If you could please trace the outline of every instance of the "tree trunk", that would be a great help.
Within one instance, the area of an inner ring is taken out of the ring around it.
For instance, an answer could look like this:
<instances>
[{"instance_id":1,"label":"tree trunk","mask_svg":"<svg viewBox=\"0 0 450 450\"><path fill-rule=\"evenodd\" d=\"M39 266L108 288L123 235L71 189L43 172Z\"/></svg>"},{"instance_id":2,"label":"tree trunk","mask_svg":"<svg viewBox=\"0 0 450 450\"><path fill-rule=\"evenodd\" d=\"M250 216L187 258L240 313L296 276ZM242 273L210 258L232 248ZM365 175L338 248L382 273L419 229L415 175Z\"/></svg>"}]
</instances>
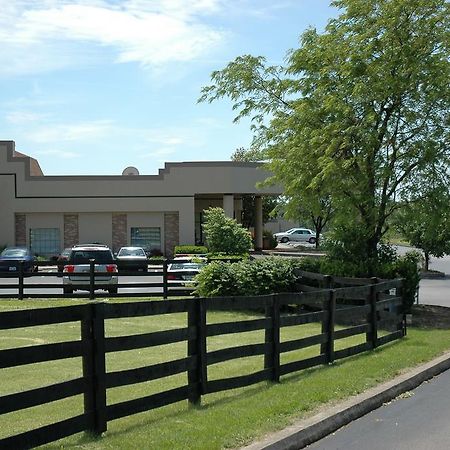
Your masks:
<instances>
[{"instance_id":1,"label":"tree trunk","mask_svg":"<svg viewBox=\"0 0 450 450\"><path fill-rule=\"evenodd\" d=\"M425 251L424 254L424 270L427 271L429 270L429 263L430 257L429 253Z\"/></svg>"}]
</instances>

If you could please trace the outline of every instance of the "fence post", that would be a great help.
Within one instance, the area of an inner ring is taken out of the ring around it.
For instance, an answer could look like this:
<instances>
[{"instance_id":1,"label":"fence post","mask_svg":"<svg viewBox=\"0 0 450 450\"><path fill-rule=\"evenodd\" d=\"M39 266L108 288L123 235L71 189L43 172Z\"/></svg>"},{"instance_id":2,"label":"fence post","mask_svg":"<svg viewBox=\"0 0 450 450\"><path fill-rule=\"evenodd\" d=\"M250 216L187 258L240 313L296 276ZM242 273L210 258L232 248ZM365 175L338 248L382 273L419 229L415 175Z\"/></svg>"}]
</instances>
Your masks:
<instances>
[{"instance_id":1,"label":"fence post","mask_svg":"<svg viewBox=\"0 0 450 450\"><path fill-rule=\"evenodd\" d=\"M324 277L324 281L325 289L331 290L332 288L332 283L333 281L331 276L329 275L325 275ZM326 319L322 320L322 328L321 333L323 334L327 334L328 330L328 324L326 320L324 320ZM326 354L327 352L327 343L322 343L321 346L321 354ZM323 302L323 310L324 312L328 310L329 303L329 299L328 299Z\"/></svg>"},{"instance_id":2,"label":"fence post","mask_svg":"<svg viewBox=\"0 0 450 450\"><path fill-rule=\"evenodd\" d=\"M18 294L18 298L19 300L23 300L24 294L24 274L23 261L19 261L19 277Z\"/></svg>"},{"instance_id":3,"label":"fence post","mask_svg":"<svg viewBox=\"0 0 450 450\"><path fill-rule=\"evenodd\" d=\"M163 262L163 298L166 299L168 298L168 277L167 270L168 268L167 259L164 259Z\"/></svg>"},{"instance_id":4,"label":"fence post","mask_svg":"<svg viewBox=\"0 0 450 450\"><path fill-rule=\"evenodd\" d=\"M377 340L378 326L377 303L378 294L376 290L376 284L378 283L378 279L374 276L371 280L370 290L369 297L370 307L369 322L370 331L366 333L366 341L371 343L372 350L378 346Z\"/></svg>"},{"instance_id":5,"label":"fence post","mask_svg":"<svg viewBox=\"0 0 450 450\"><path fill-rule=\"evenodd\" d=\"M264 365L264 369L271 369L271 381L275 382L279 382L280 378L280 307L279 294L273 294L270 298L270 303L266 307L266 319L270 319L270 327L265 329L265 344L270 350L265 352Z\"/></svg>"},{"instance_id":6,"label":"fence post","mask_svg":"<svg viewBox=\"0 0 450 450\"><path fill-rule=\"evenodd\" d=\"M90 278L89 279L90 284L89 285L89 296L90 300L94 300L95 298L95 259L89 259L90 270L89 273Z\"/></svg>"},{"instance_id":7,"label":"fence post","mask_svg":"<svg viewBox=\"0 0 450 450\"><path fill-rule=\"evenodd\" d=\"M94 303L86 306L88 312L81 322L81 335L85 350L83 354L83 376L86 381L87 388L84 393L84 413L93 415L92 421L89 430L96 434L100 434L106 431L107 427L106 408L106 375L105 352L104 313L104 303Z\"/></svg>"},{"instance_id":8,"label":"fence post","mask_svg":"<svg viewBox=\"0 0 450 450\"><path fill-rule=\"evenodd\" d=\"M195 366L188 370L188 400L190 404L195 405L200 404L201 400L201 394L206 392L207 375L206 356L206 306L205 299L201 298L192 299L191 306L188 310L188 329L190 334L192 329L195 329L195 336L192 338L188 338L188 357L195 359Z\"/></svg>"},{"instance_id":9,"label":"fence post","mask_svg":"<svg viewBox=\"0 0 450 450\"><path fill-rule=\"evenodd\" d=\"M322 324L322 329L324 326L324 322L326 325L326 330L327 340L325 344L326 363L334 363L334 340L335 322L336 300L336 292L334 289L330 289L329 293L329 297L327 303L326 311L328 311L328 320L324 317Z\"/></svg>"}]
</instances>

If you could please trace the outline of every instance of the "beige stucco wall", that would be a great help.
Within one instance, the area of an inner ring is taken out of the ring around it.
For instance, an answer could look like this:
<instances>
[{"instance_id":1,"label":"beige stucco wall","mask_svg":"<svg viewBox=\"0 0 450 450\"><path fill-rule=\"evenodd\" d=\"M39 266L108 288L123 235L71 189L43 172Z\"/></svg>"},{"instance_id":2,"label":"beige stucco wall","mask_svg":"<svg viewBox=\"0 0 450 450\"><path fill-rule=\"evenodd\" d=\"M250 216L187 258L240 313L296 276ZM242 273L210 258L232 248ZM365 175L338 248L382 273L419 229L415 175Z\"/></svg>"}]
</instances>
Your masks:
<instances>
[{"instance_id":1,"label":"beige stucco wall","mask_svg":"<svg viewBox=\"0 0 450 450\"><path fill-rule=\"evenodd\" d=\"M112 247L112 213L80 213L78 217L79 229L79 239L80 243L87 243L98 242Z\"/></svg>"},{"instance_id":2,"label":"beige stucco wall","mask_svg":"<svg viewBox=\"0 0 450 450\"><path fill-rule=\"evenodd\" d=\"M0 245L4 244L13 245L15 237L15 213L25 214L27 219L27 230L34 225L28 221L30 217L42 224L48 219L54 227L60 227L63 240L64 226L64 214L79 214L79 242L99 241L112 246L112 214L127 214L128 240L131 226L147 226L146 223L160 224L162 240L164 235L164 213L178 213L179 221L179 240L181 244L195 244L195 209L209 201L197 203L196 197L207 194L214 197L213 206L223 206L223 194L267 193L276 195L281 192L279 188L272 186L261 191L255 187L257 182L262 181L269 175L253 163L206 162L169 163L160 171L159 175L126 177L118 176L30 176L30 159L25 157L13 158L14 143L10 141L0 141ZM239 201L235 199L235 212L239 209Z\"/></svg>"}]
</instances>

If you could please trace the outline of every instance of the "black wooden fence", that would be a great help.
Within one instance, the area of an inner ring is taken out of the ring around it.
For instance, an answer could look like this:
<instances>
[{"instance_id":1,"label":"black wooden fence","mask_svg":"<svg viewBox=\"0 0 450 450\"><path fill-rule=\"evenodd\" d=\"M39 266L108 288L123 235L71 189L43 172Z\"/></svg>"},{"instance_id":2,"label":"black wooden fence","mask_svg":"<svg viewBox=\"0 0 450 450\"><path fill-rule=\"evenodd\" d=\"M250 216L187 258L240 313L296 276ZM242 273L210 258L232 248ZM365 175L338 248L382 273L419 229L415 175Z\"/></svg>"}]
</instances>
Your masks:
<instances>
[{"instance_id":1,"label":"black wooden fence","mask_svg":"<svg viewBox=\"0 0 450 450\"><path fill-rule=\"evenodd\" d=\"M125 303L92 302L75 306L4 312L0 313L0 331L44 325L77 322L81 324L80 338L74 341L0 350L0 369L77 357L82 360L82 376L72 380L0 397L0 415L78 395L84 395L84 412L68 419L0 440L0 448L29 448L86 430L101 433L105 431L109 421L184 400L194 404L200 402L201 395L250 385L266 380L279 382L282 375L327 363L372 349L404 336L406 331L401 299L398 295L402 284L401 280L375 282L368 285L251 297L196 298ZM113 372L107 372L105 360L108 353L159 346L177 342L187 342L187 353L184 358L154 365ZM105 321L112 319L152 316L187 312L187 322L184 328L134 335L108 337L105 333ZM182 373L187 374L187 384L154 394L113 404L107 404L108 389L163 378ZM207 368L217 363L257 355L263 356L260 371L228 378L209 380ZM264 330L264 342L211 351L207 351L208 339L214 336L248 332L255 330ZM265 310L261 318L223 323L208 323L208 312L215 310L237 310ZM319 334L285 342L280 340L280 329L314 322L322 323L322 330ZM312 346L319 348L317 355L284 364L280 363L280 354ZM360 334L365 342L335 351L335 341ZM344 327L335 325L343 318L353 317L356 322ZM304 310L304 305L315 305L314 310ZM296 313L285 313L287 306Z\"/></svg>"},{"instance_id":2,"label":"black wooden fence","mask_svg":"<svg viewBox=\"0 0 450 450\"><path fill-rule=\"evenodd\" d=\"M80 290L74 295L78 298L87 298L92 299L110 297L162 297L166 299L170 297L188 295L193 292L193 285L179 280L168 281L168 266L174 262L180 263L184 260L177 260L163 259L159 265L151 266L148 272L123 270L116 274L119 282L115 286L119 288L135 288L142 289L146 292L125 292L110 294L98 290L104 288L95 280L102 276L110 276L111 273L95 272L95 260L90 264L89 282L85 283L89 286L88 290ZM62 279L50 282L35 282L36 278L45 277L53 278L57 275L62 278L62 273L56 270L55 261L39 261L35 263L39 270L35 272L24 272L23 264L19 264L18 271L10 273L6 272L0 273L0 298L15 298L19 299L28 298L73 298L74 294L64 294ZM123 276L141 277L144 281L136 281L125 283L121 282ZM35 292L44 289L48 290L44 293ZM72 278L77 275L71 274Z\"/></svg>"}]
</instances>

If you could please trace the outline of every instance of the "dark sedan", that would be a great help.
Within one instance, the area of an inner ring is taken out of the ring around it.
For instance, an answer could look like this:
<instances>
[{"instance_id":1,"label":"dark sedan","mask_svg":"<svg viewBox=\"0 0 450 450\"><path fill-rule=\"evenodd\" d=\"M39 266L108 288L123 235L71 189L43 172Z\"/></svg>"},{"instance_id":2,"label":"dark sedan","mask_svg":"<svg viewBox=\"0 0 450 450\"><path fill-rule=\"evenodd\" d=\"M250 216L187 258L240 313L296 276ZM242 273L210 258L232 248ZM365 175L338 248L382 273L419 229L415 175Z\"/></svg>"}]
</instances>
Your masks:
<instances>
[{"instance_id":1,"label":"dark sedan","mask_svg":"<svg viewBox=\"0 0 450 450\"><path fill-rule=\"evenodd\" d=\"M14 274L18 274L20 269L20 264L22 264L24 274L33 272L37 270L37 266L35 264L35 258L32 254L29 249L22 247L6 247L0 255L0 272L5 272L12 275Z\"/></svg>"},{"instance_id":2,"label":"dark sedan","mask_svg":"<svg viewBox=\"0 0 450 450\"><path fill-rule=\"evenodd\" d=\"M118 267L119 271L139 271L148 272L148 259L146 253L144 249L140 247L122 247L117 254L116 259L116 263Z\"/></svg>"}]
</instances>

